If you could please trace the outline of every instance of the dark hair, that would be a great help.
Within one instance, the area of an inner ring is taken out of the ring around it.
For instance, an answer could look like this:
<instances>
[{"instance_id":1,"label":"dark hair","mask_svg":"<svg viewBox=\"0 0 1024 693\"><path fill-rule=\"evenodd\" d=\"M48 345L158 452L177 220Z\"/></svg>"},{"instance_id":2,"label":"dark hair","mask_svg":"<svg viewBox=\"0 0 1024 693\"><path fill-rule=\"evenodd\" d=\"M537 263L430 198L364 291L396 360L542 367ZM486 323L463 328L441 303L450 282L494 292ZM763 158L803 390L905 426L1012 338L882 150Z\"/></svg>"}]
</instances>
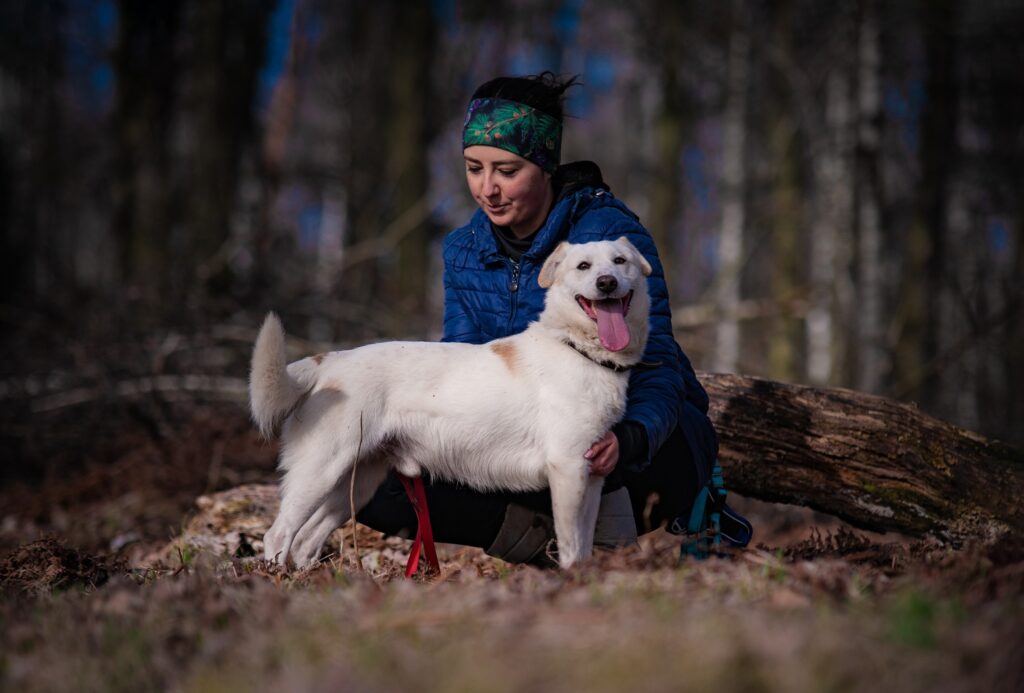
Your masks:
<instances>
[{"instance_id":1,"label":"dark hair","mask_svg":"<svg viewBox=\"0 0 1024 693\"><path fill-rule=\"evenodd\" d=\"M472 99L487 98L501 98L525 104L554 117L560 121L564 120L564 93L570 88L579 84L578 74L566 80L549 71L545 71L537 75L518 77L499 77L482 84L473 94Z\"/></svg>"}]
</instances>

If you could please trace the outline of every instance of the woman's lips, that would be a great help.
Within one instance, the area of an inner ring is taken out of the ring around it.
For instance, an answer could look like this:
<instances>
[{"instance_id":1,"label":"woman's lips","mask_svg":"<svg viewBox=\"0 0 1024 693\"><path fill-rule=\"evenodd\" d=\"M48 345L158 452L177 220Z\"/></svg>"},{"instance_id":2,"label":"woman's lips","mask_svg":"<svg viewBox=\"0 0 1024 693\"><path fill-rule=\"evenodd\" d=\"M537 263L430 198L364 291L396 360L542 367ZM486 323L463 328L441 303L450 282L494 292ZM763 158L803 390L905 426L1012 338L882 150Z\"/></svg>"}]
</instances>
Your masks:
<instances>
[{"instance_id":1,"label":"woman's lips","mask_svg":"<svg viewBox=\"0 0 1024 693\"><path fill-rule=\"evenodd\" d=\"M493 206L488 204L484 206L487 211L493 214L499 214L507 210L509 206L508 204Z\"/></svg>"}]
</instances>

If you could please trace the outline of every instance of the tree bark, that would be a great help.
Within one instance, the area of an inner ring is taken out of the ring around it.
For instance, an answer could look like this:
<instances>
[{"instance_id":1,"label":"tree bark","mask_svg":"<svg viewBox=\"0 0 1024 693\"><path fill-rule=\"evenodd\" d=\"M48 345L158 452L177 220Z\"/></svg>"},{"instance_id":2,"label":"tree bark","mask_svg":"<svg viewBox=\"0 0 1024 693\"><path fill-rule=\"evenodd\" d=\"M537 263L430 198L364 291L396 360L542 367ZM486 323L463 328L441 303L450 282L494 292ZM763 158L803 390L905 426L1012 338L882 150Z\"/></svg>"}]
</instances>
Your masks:
<instances>
[{"instance_id":1,"label":"tree bark","mask_svg":"<svg viewBox=\"0 0 1024 693\"><path fill-rule=\"evenodd\" d=\"M925 415L913 405L853 391L788 385L744 376L702 374L701 379L711 398L711 412L720 440L720 456L729 490L763 500L807 506L840 518L856 526L877 531L895 531L917 537L934 537L957 545L970 538L991 542L1024 530L1024 452Z\"/></svg>"}]
</instances>

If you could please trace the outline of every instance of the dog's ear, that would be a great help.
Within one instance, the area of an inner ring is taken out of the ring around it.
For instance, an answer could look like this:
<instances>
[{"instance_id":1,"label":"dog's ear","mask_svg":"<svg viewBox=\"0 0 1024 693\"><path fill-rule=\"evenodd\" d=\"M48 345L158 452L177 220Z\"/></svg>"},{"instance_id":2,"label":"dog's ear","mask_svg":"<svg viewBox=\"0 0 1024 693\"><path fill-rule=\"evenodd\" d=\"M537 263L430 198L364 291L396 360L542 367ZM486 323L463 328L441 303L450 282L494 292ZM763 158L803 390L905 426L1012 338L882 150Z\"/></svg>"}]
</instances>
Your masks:
<instances>
[{"instance_id":1,"label":"dog's ear","mask_svg":"<svg viewBox=\"0 0 1024 693\"><path fill-rule=\"evenodd\" d=\"M560 264L569 248L569 243L563 240L548 257L541 269L538 279L538 283L541 288L548 289L554 282L555 274L559 264Z\"/></svg>"},{"instance_id":2,"label":"dog's ear","mask_svg":"<svg viewBox=\"0 0 1024 693\"><path fill-rule=\"evenodd\" d=\"M640 267L643 275L646 277L651 275L652 271L652 267L646 259L634 245L630 242L626 236L620 236L616 242L623 244L635 255L634 259Z\"/></svg>"}]
</instances>

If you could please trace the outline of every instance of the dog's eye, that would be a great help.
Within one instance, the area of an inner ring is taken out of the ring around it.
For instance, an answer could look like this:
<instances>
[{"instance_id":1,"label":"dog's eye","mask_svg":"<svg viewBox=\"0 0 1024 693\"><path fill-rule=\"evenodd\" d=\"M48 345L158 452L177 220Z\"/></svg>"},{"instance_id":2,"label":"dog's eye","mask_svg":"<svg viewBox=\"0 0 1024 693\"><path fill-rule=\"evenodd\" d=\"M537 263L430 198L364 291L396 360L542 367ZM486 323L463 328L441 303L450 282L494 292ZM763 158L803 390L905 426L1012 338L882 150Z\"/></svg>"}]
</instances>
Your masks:
<instances>
[{"instance_id":1,"label":"dog's eye","mask_svg":"<svg viewBox=\"0 0 1024 693\"><path fill-rule=\"evenodd\" d=\"M613 259L614 264L620 264L618 265L624 264L626 263L626 259L621 256L619 256Z\"/></svg>"},{"instance_id":2,"label":"dog's eye","mask_svg":"<svg viewBox=\"0 0 1024 693\"><path fill-rule=\"evenodd\" d=\"M591 265L589 262L584 261L578 264L577 269L580 270L584 271L590 269Z\"/></svg>"}]
</instances>

